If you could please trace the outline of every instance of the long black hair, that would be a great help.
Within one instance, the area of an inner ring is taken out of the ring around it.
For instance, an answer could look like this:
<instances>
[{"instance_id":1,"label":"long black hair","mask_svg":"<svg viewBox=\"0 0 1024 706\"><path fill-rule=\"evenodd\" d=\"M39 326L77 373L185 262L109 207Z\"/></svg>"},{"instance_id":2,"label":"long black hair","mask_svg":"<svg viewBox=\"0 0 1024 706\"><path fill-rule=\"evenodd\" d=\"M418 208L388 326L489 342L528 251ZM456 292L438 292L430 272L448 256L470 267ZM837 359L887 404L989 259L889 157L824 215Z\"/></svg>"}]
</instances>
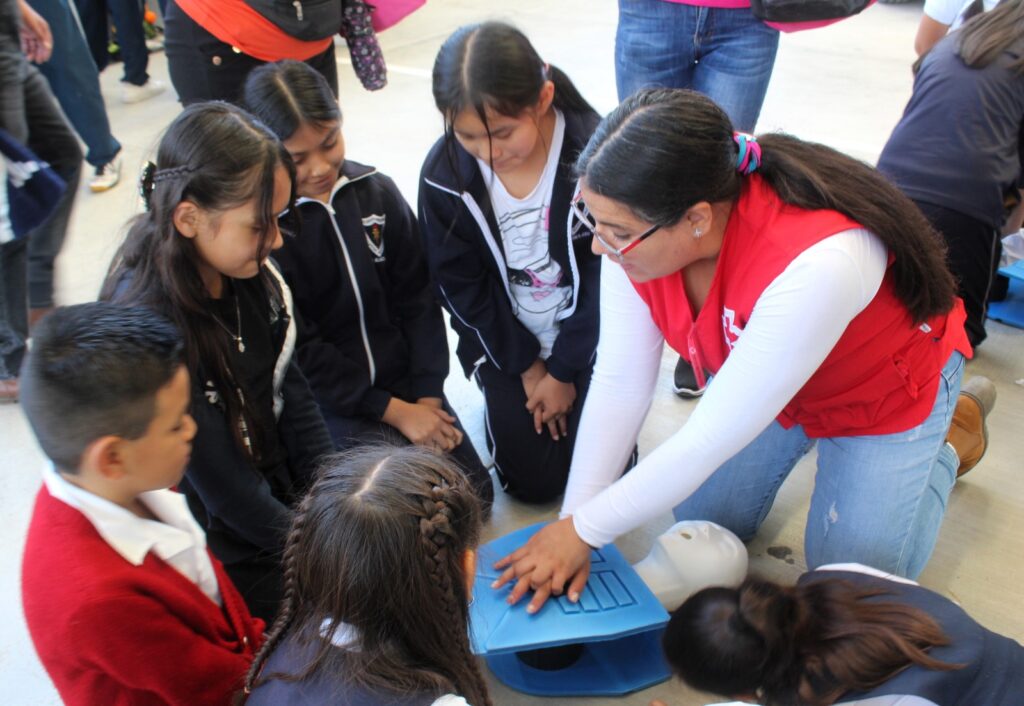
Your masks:
<instances>
[{"instance_id":1,"label":"long black hair","mask_svg":"<svg viewBox=\"0 0 1024 706\"><path fill-rule=\"evenodd\" d=\"M113 259L100 294L100 299L147 306L174 321L185 339L186 364L194 382L212 380L232 424L236 443L247 455L251 454L240 429L247 429L258 438L262 432L238 396L239 383L230 367L229 346L232 342L211 311L199 267L200 257L193 240L179 234L173 220L176 207L186 199L204 210L217 211L236 207L257 198L260 252L268 252L275 237L277 215L273 207L275 170L282 165L288 171L292 184L289 206L294 202L294 167L282 145L266 127L240 108L224 102L208 102L189 106L172 122L160 142L155 165L143 181L147 210L132 220L125 240ZM269 291L277 291L267 272L260 271Z\"/></svg>"},{"instance_id":2,"label":"long black hair","mask_svg":"<svg viewBox=\"0 0 1024 706\"><path fill-rule=\"evenodd\" d=\"M765 580L749 578L736 588L714 587L695 593L673 614L663 637L663 650L674 672L693 688L729 697L755 694L763 706L829 706L849 690L870 690L914 664L932 670L953 670L964 666L945 662L928 655L932 648L949 644L949 640L936 621L924 611L888 598L882 589L863 588L838 578L823 578L790 588Z\"/></svg>"},{"instance_id":3,"label":"long black hair","mask_svg":"<svg viewBox=\"0 0 1024 706\"><path fill-rule=\"evenodd\" d=\"M481 511L477 496L463 473L445 455L413 446L366 445L323 460L323 468L295 514L284 554L285 598L277 619L246 677L246 692L273 678L296 682L312 677L342 680L377 691L398 694L456 692L475 706L491 706L487 687L471 651L468 635L468 596L463 558L476 547L481 527ZM262 674L265 662L286 638L309 650L313 657L295 672ZM330 638L346 626L354 630L355 650L337 649Z\"/></svg>"},{"instance_id":4,"label":"long black hair","mask_svg":"<svg viewBox=\"0 0 1024 706\"><path fill-rule=\"evenodd\" d=\"M486 115L487 107L504 116L514 117L536 104L546 81L551 80L554 86L553 106L564 112L593 113L594 109L583 97L567 75L555 66L545 63L528 39L521 31L506 23L490 21L460 27L441 46L433 67L432 89L436 106L443 116L449 156L454 166L456 140L452 127L456 117L465 110L473 110L483 124L490 140L490 130Z\"/></svg>"},{"instance_id":5,"label":"long black hair","mask_svg":"<svg viewBox=\"0 0 1024 706\"><path fill-rule=\"evenodd\" d=\"M338 102L325 78L306 63L292 60L283 60L261 66L251 72L246 81L243 94L246 108L282 140L287 140L306 122L322 128L333 122L341 122L342 114Z\"/></svg>"},{"instance_id":6,"label":"long black hair","mask_svg":"<svg viewBox=\"0 0 1024 706\"><path fill-rule=\"evenodd\" d=\"M743 177L736 171L737 148L728 116L713 101L693 91L678 89L646 89L626 99L602 121L576 162L576 171L590 190L625 204L640 219L665 226L674 224L696 203L734 200L740 193ZM955 298L955 283L946 265L943 242L914 203L873 168L831 148L783 134L768 134L758 137L763 156L757 171L785 202L805 209L831 209L846 215L876 235L894 256L893 271L895 291L916 323L951 309Z\"/></svg>"}]
</instances>

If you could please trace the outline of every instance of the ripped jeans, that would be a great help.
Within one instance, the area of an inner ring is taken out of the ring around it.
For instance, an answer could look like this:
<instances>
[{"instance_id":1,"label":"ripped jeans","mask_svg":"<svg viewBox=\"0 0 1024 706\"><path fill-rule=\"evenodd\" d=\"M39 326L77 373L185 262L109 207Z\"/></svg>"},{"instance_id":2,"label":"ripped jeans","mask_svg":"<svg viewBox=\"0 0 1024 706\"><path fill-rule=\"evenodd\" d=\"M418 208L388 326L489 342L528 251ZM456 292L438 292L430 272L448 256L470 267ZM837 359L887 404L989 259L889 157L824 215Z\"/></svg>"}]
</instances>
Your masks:
<instances>
[{"instance_id":1,"label":"ripped jeans","mask_svg":"<svg viewBox=\"0 0 1024 706\"><path fill-rule=\"evenodd\" d=\"M776 420L734 457L720 467L695 493L673 510L677 520L710 520L731 530L746 542L752 538L766 517L781 486L798 461L818 443L818 467L805 532L805 553L808 570L828 563L857 562L904 577L916 578L924 568L935 546L949 495L955 482L959 459L945 440L959 393L965 358L955 351L944 366L933 410L923 423L905 432L885 435L809 439L799 425L786 430Z\"/></svg>"}]
</instances>

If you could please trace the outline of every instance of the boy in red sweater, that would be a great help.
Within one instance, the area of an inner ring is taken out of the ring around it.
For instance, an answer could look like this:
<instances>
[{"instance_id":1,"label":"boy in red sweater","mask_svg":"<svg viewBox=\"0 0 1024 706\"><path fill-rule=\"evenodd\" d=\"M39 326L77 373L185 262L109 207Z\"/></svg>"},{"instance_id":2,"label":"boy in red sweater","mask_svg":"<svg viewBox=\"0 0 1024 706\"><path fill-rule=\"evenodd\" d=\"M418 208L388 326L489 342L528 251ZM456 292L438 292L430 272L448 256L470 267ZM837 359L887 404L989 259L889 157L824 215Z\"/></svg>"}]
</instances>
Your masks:
<instances>
[{"instance_id":1,"label":"boy in red sweater","mask_svg":"<svg viewBox=\"0 0 1024 706\"><path fill-rule=\"evenodd\" d=\"M100 704L230 704L262 639L264 623L253 618L219 563L208 551L203 532L190 514L183 497L167 489L181 480L197 427L189 415L190 388L180 335L171 323L146 309L94 303L58 309L41 321L22 371L22 405L39 443L54 465L46 469L29 528L22 570L22 599L28 627L40 658L66 704L88 706Z\"/></svg>"}]
</instances>

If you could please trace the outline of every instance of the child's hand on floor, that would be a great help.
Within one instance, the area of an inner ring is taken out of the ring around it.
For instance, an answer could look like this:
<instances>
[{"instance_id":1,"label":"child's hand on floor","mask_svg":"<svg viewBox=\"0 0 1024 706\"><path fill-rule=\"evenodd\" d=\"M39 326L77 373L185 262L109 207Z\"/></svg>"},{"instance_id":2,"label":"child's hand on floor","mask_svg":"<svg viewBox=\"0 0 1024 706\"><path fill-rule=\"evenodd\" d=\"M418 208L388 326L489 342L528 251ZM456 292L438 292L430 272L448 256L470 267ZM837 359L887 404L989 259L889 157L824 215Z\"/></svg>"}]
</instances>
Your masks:
<instances>
[{"instance_id":1,"label":"child's hand on floor","mask_svg":"<svg viewBox=\"0 0 1024 706\"><path fill-rule=\"evenodd\" d=\"M385 411L383 421L395 427L414 444L446 451L451 451L462 442L463 434L454 426L456 419L443 410L428 403L409 403L393 397Z\"/></svg>"}]
</instances>

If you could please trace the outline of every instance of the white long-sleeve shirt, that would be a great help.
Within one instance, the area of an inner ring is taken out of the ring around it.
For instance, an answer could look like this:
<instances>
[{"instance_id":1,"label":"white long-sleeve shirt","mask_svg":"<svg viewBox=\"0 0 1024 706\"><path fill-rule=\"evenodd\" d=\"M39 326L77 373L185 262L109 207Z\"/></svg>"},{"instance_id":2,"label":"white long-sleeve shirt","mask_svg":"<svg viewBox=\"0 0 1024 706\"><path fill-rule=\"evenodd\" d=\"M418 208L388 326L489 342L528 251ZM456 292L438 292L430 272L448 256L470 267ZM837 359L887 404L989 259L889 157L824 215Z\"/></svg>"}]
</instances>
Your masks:
<instances>
[{"instance_id":1,"label":"white long-sleeve shirt","mask_svg":"<svg viewBox=\"0 0 1024 706\"><path fill-rule=\"evenodd\" d=\"M877 237L861 228L831 235L800 254L762 293L740 338L685 425L646 457L627 475L616 481L630 454L653 399L664 341L647 307L619 265L607 259L601 271L601 328L596 364L578 432L561 516L572 515L577 534L591 546L600 547L680 503L693 493L716 469L757 437L777 416L823 362L850 323L875 297L887 268L887 249Z\"/></svg>"}]
</instances>

